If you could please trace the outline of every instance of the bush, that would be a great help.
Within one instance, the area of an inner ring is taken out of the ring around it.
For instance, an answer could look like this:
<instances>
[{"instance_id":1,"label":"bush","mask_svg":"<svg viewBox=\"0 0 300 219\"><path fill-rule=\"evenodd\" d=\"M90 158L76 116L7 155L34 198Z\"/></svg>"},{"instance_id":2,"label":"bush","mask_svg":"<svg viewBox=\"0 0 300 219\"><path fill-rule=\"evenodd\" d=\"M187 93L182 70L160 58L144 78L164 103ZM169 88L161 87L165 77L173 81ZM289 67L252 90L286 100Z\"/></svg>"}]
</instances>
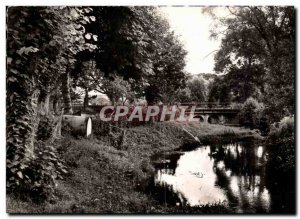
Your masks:
<instances>
[{"instance_id":1,"label":"bush","mask_svg":"<svg viewBox=\"0 0 300 219\"><path fill-rule=\"evenodd\" d=\"M295 139L294 134L295 136L294 116L289 117L285 117L278 123L272 125L270 133L268 137L267 142L269 154L269 162L273 169L288 173L295 171Z\"/></svg>"},{"instance_id":2,"label":"bush","mask_svg":"<svg viewBox=\"0 0 300 219\"><path fill-rule=\"evenodd\" d=\"M29 155L23 160L19 169L14 168L10 168L10 163L7 164L7 182L8 192L13 192L22 195L21 199L22 198L30 198L35 201L43 201L51 197L52 193L53 194L57 179L62 179L62 175L67 172L64 165L63 165L58 156L57 152L54 147L50 144L46 144L40 141L35 144L34 155Z\"/></svg>"},{"instance_id":3,"label":"bush","mask_svg":"<svg viewBox=\"0 0 300 219\"><path fill-rule=\"evenodd\" d=\"M291 136L292 133L294 133L294 116L288 117L289 116L285 117L278 123L274 123L271 128L271 131L270 136L278 136L276 135L285 136Z\"/></svg>"},{"instance_id":4,"label":"bush","mask_svg":"<svg viewBox=\"0 0 300 219\"><path fill-rule=\"evenodd\" d=\"M262 111L263 113L264 108L263 104L260 103L255 99L251 97L247 99L242 106L240 113L239 112L240 124L243 126L251 128L251 129L259 127L260 120L262 116Z\"/></svg>"},{"instance_id":5,"label":"bush","mask_svg":"<svg viewBox=\"0 0 300 219\"><path fill-rule=\"evenodd\" d=\"M109 123L101 121L100 119L96 119L92 121L93 125L93 134L96 138L101 139L105 136L107 136L109 133Z\"/></svg>"},{"instance_id":6,"label":"bush","mask_svg":"<svg viewBox=\"0 0 300 219\"><path fill-rule=\"evenodd\" d=\"M234 102L230 104L230 107L233 109L241 109L243 105L244 104Z\"/></svg>"}]
</instances>

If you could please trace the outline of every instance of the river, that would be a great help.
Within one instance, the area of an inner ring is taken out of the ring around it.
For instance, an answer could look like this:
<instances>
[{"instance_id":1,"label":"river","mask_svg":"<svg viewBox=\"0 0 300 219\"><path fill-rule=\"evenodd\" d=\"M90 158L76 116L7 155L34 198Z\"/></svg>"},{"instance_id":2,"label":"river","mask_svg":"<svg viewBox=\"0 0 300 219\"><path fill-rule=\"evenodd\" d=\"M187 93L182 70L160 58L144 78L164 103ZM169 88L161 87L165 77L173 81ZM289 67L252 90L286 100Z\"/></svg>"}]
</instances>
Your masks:
<instances>
[{"instance_id":1,"label":"river","mask_svg":"<svg viewBox=\"0 0 300 219\"><path fill-rule=\"evenodd\" d=\"M285 194L289 186L278 187L278 183L271 180L266 171L266 165L268 161L268 155L264 146L258 144L253 142L238 142L240 143L212 146L201 146L191 151L187 151L177 154L165 156L163 162L156 166L156 173L154 179L154 187L161 188L160 201L178 206L179 205L200 206L218 204L222 204L227 206L237 213L272 213L289 212L294 209L294 199ZM290 190L288 194L294 194ZM275 185L276 189L271 185Z\"/></svg>"}]
</instances>

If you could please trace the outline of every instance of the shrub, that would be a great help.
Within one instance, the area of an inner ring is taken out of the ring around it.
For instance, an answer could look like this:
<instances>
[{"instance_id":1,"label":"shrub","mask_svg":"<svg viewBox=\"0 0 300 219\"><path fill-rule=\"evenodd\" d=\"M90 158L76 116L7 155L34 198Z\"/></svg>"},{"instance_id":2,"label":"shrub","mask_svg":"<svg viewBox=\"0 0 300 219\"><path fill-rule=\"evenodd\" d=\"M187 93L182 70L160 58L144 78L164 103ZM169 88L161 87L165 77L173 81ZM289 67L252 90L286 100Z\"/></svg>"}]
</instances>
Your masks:
<instances>
[{"instance_id":1,"label":"shrub","mask_svg":"<svg viewBox=\"0 0 300 219\"><path fill-rule=\"evenodd\" d=\"M290 136L294 131L294 116L288 117L289 116L285 117L278 123L274 123L271 128L271 136L276 136L278 135L283 136Z\"/></svg>"},{"instance_id":2,"label":"shrub","mask_svg":"<svg viewBox=\"0 0 300 219\"><path fill-rule=\"evenodd\" d=\"M273 124L269 135L267 141L268 148L269 154L269 163L272 168L273 169L288 173L295 171L295 143L294 132L295 128L294 123L294 116L289 117L284 117L278 124Z\"/></svg>"},{"instance_id":3,"label":"shrub","mask_svg":"<svg viewBox=\"0 0 300 219\"><path fill-rule=\"evenodd\" d=\"M21 164L20 169L10 168L12 164L8 162L7 165L7 182L8 192L15 192L15 194L20 194L23 196L20 198L30 198L36 201L42 201L52 197L50 196L53 194L57 179L62 179L63 174L67 172L64 165L63 165L58 156L57 152L54 147L50 144L46 144L40 141L35 144L34 155L29 155L25 157Z\"/></svg>"},{"instance_id":4,"label":"shrub","mask_svg":"<svg viewBox=\"0 0 300 219\"><path fill-rule=\"evenodd\" d=\"M248 127L252 129L259 126L259 122L262 115L263 109L264 111L264 106L255 99L251 97L247 99L242 106L241 110L239 114L240 122L241 125L244 126Z\"/></svg>"},{"instance_id":5,"label":"shrub","mask_svg":"<svg viewBox=\"0 0 300 219\"><path fill-rule=\"evenodd\" d=\"M93 121L93 135L97 138L102 139L103 137L108 135L109 131L109 123L101 121L100 119L96 119L94 120Z\"/></svg>"},{"instance_id":6,"label":"shrub","mask_svg":"<svg viewBox=\"0 0 300 219\"><path fill-rule=\"evenodd\" d=\"M230 107L233 109L241 109L243 105L244 104L234 102L230 104Z\"/></svg>"}]
</instances>

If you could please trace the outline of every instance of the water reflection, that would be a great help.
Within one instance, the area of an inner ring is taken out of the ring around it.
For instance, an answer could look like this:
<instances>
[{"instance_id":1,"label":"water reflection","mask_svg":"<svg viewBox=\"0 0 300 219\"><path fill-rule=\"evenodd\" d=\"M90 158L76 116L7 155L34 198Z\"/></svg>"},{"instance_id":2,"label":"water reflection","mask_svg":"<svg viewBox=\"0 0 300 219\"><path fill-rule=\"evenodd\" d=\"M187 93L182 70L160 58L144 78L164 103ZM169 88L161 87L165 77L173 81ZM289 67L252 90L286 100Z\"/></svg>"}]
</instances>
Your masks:
<instances>
[{"instance_id":1,"label":"water reflection","mask_svg":"<svg viewBox=\"0 0 300 219\"><path fill-rule=\"evenodd\" d=\"M200 147L193 151L186 152L182 155L171 161L172 165L168 165L168 161L164 166L157 169L155 180L156 185L163 186L168 185L171 190L183 201L191 206L199 205L212 204L222 202L235 209L237 213L258 213L269 212L271 204L269 191L266 187L265 173L266 153L264 147L245 143L247 144L233 144L220 146L214 146Z\"/></svg>"},{"instance_id":2,"label":"water reflection","mask_svg":"<svg viewBox=\"0 0 300 219\"><path fill-rule=\"evenodd\" d=\"M183 195L188 201L189 205L200 205L205 204L208 202L213 203L211 202L225 201L225 194L220 188L213 186L216 180L216 174L212 170L214 165L214 161L209 157L207 153L205 154L201 148L191 152L187 152L178 159L177 164L177 168L173 170L168 169L168 167L158 170L156 176L155 181L159 183L164 183L173 186L173 190ZM175 173L173 174L167 174L169 173Z\"/></svg>"}]
</instances>

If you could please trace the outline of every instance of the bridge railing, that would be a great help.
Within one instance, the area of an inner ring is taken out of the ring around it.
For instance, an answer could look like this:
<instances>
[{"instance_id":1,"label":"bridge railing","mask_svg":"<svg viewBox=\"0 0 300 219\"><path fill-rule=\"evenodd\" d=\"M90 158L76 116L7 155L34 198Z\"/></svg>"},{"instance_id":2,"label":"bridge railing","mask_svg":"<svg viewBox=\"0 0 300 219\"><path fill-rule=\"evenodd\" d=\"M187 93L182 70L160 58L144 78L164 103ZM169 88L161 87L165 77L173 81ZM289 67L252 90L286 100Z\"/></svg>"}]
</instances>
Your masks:
<instances>
[{"instance_id":1,"label":"bridge railing","mask_svg":"<svg viewBox=\"0 0 300 219\"><path fill-rule=\"evenodd\" d=\"M230 102L199 102L185 102L178 104L184 106L189 106L210 107L229 107L233 104ZM83 103L72 103L72 107L77 108L83 108ZM101 105L89 105L89 107L96 107Z\"/></svg>"},{"instance_id":2,"label":"bridge railing","mask_svg":"<svg viewBox=\"0 0 300 219\"><path fill-rule=\"evenodd\" d=\"M231 103L229 102L220 102L222 103L216 102L187 102L179 104L182 106L193 106L207 108L232 108Z\"/></svg>"},{"instance_id":3,"label":"bridge railing","mask_svg":"<svg viewBox=\"0 0 300 219\"><path fill-rule=\"evenodd\" d=\"M234 109L238 110L237 108L233 107L231 103L227 102L221 102L223 103L215 102L186 102L184 103L177 104L180 106L188 106L189 108L189 110L192 106L196 106L199 110L202 110L198 108L215 110L222 109L234 110ZM74 112L83 110L83 108L84 108L82 103L72 103L73 110ZM97 111L100 111L103 106L101 105L88 105L88 108L90 108Z\"/></svg>"},{"instance_id":4,"label":"bridge railing","mask_svg":"<svg viewBox=\"0 0 300 219\"><path fill-rule=\"evenodd\" d=\"M72 103L72 108L74 112L79 111L83 109L83 103Z\"/></svg>"}]
</instances>

